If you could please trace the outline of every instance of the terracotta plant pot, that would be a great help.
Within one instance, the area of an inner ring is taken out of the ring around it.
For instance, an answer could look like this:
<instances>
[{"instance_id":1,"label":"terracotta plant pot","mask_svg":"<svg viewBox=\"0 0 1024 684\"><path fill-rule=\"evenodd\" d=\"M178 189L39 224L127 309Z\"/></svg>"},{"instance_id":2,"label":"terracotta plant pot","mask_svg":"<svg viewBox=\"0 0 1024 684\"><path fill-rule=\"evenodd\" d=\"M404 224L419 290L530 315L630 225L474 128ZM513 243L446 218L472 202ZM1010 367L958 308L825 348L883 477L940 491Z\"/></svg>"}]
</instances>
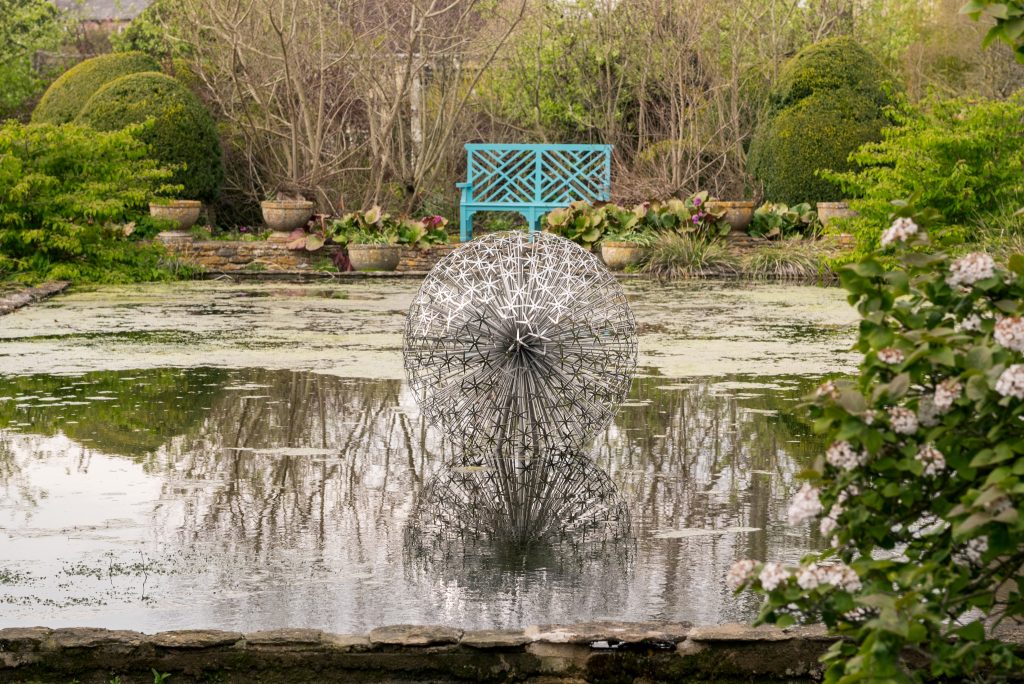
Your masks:
<instances>
[{"instance_id":1,"label":"terracotta plant pot","mask_svg":"<svg viewBox=\"0 0 1024 684\"><path fill-rule=\"evenodd\" d=\"M823 226L827 227L832 220L840 218L847 218L857 216L857 212L851 209L847 202L818 202L816 206L819 219Z\"/></svg>"},{"instance_id":2,"label":"terracotta plant pot","mask_svg":"<svg viewBox=\"0 0 1024 684\"><path fill-rule=\"evenodd\" d=\"M263 219L266 226L276 233L289 233L298 228L305 226L313 214L315 202L303 200L268 200L261 202L261 207Z\"/></svg>"},{"instance_id":3,"label":"terracotta plant pot","mask_svg":"<svg viewBox=\"0 0 1024 684\"><path fill-rule=\"evenodd\" d=\"M400 261L401 249L400 245L378 244L349 244L347 248L351 265L356 271L395 271Z\"/></svg>"},{"instance_id":4,"label":"terracotta plant pot","mask_svg":"<svg viewBox=\"0 0 1024 684\"><path fill-rule=\"evenodd\" d=\"M171 200L158 203L150 203L149 208L152 217L174 221L177 225L177 231L186 231L196 223L199 217L202 206L201 201L189 200Z\"/></svg>"},{"instance_id":5,"label":"terracotta plant pot","mask_svg":"<svg viewBox=\"0 0 1024 684\"><path fill-rule=\"evenodd\" d=\"M745 233L752 220L755 207L755 202L751 201L730 201L714 200L708 202L709 209L713 211L724 211L726 212L722 220L726 221L731 227L731 233Z\"/></svg>"},{"instance_id":6,"label":"terracotta plant pot","mask_svg":"<svg viewBox=\"0 0 1024 684\"><path fill-rule=\"evenodd\" d=\"M615 271L621 271L627 267L639 264L647 253L646 248L634 242L619 242L607 241L601 243L601 257L608 268Z\"/></svg>"}]
</instances>

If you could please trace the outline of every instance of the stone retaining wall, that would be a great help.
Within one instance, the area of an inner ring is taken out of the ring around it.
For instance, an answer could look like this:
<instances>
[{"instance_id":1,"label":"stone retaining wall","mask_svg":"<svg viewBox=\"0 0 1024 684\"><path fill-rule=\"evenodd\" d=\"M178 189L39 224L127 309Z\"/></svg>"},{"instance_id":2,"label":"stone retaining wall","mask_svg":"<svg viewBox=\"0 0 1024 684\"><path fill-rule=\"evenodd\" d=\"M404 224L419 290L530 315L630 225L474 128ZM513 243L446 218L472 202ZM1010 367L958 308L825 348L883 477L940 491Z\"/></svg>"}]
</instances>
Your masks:
<instances>
[{"instance_id":1,"label":"stone retaining wall","mask_svg":"<svg viewBox=\"0 0 1024 684\"><path fill-rule=\"evenodd\" d=\"M299 273L330 269L332 259L342 250L338 246L328 245L312 252L304 250L291 250L283 243L263 240L257 241L227 241L217 240L203 241L177 236L170 239L161 240L171 253L181 259L215 273L250 272L280 272ZM410 248L402 250L401 260L397 272L429 271L438 260L452 251L457 245L442 245L419 250Z\"/></svg>"},{"instance_id":2,"label":"stone retaining wall","mask_svg":"<svg viewBox=\"0 0 1024 684\"><path fill-rule=\"evenodd\" d=\"M201 682L533 682L537 684L700 681L733 682L768 681L809 682L821 675L818 659L832 641L819 628L751 628L740 624L696 628L683 624L602 622L569 626L530 627L522 631L464 631L448 627L392 626L353 636L332 634L310 629L287 629L247 633L203 630L172 631L149 635L133 632L82 628L60 629L34 628L0 629L0 682L70 682L106 684L115 676L124 684L153 682L153 671L171 674L170 683Z\"/></svg>"}]
</instances>

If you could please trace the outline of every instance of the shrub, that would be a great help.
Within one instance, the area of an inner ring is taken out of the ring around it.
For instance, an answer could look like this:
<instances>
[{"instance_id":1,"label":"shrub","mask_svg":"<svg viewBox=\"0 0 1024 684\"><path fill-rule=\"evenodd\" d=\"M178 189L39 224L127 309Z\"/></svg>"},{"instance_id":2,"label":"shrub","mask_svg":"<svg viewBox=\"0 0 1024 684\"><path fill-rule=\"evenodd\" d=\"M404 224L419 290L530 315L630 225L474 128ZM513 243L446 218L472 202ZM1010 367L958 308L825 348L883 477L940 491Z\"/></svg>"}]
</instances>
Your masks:
<instances>
[{"instance_id":1,"label":"shrub","mask_svg":"<svg viewBox=\"0 0 1024 684\"><path fill-rule=\"evenodd\" d=\"M133 128L104 134L79 126L25 125L9 122L0 127L0 277L14 277L29 281L52 279L118 282L155 279L168 276L160 267L162 250L133 241L143 232L148 202L155 193L173 190L165 185L171 173L151 160Z\"/></svg>"},{"instance_id":2,"label":"shrub","mask_svg":"<svg viewBox=\"0 0 1024 684\"><path fill-rule=\"evenodd\" d=\"M819 42L802 50L783 66L769 96L769 103L775 113L789 107L815 94L844 92L852 94L872 102L879 109L891 103L885 84L889 76L881 64L852 38L840 37Z\"/></svg>"},{"instance_id":3,"label":"shrub","mask_svg":"<svg viewBox=\"0 0 1024 684\"><path fill-rule=\"evenodd\" d=\"M808 203L803 203L791 206L781 204L765 203L754 211L751 223L748 229L749 234L756 237L775 238L788 238L794 236L815 236L820 233L822 227L815 208Z\"/></svg>"},{"instance_id":4,"label":"shrub","mask_svg":"<svg viewBox=\"0 0 1024 684\"><path fill-rule=\"evenodd\" d=\"M71 68L52 83L45 93L33 112L31 120L35 123L61 124L74 121L91 96L106 84L125 75L140 72L159 71L160 67L150 56L137 52L102 55L86 60Z\"/></svg>"},{"instance_id":5,"label":"shrub","mask_svg":"<svg viewBox=\"0 0 1024 684\"><path fill-rule=\"evenodd\" d=\"M667 280L705 276L730 276L738 273L738 259L730 252L724 242L717 238L702 234L667 234L662 236L651 249L643 270L657 278Z\"/></svg>"},{"instance_id":6,"label":"shrub","mask_svg":"<svg viewBox=\"0 0 1024 684\"><path fill-rule=\"evenodd\" d=\"M151 153L163 166L176 167L172 181L183 186L183 197L209 201L216 197L223 178L219 140L212 117L195 95L178 80L152 71L124 76L108 83L91 97L75 121L101 131L115 130L152 119L152 125L141 130L141 139L150 146Z\"/></svg>"},{"instance_id":7,"label":"shrub","mask_svg":"<svg viewBox=\"0 0 1024 684\"><path fill-rule=\"evenodd\" d=\"M846 157L863 144L879 139L886 122L882 109L891 102L886 85L886 75L880 64L851 39L839 38L812 45L801 52L786 64L770 97L772 111L756 130L750 146L749 171L763 185L765 197L772 201L791 204L842 199L842 190L834 182L820 177L817 172L824 170L844 171L851 167Z\"/></svg>"},{"instance_id":8,"label":"shrub","mask_svg":"<svg viewBox=\"0 0 1024 684\"><path fill-rule=\"evenodd\" d=\"M827 381L808 400L816 432L828 434L832 445L817 459L788 513L791 526L814 517L831 550L804 558L796 569L772 562L739 561L730 572L730 585L754 587L768 596L758 620L780 625L821 620L841 637L827 652L825 682L882 681L1003 681L1020 673L1024 664L1011 645L994 640L992 630L1024 618L1021 574L1024 556L1024 255L1013 256L1004 268L983 252L959 257L913 249L927 242L917 227L924 215L903 208L881 242L901 245L901 269L888 271L873 256L840 270L841 281L861 315L857 348L864 356L856 382ZM913 655L916 666L902 658Z\"/></svg>"},{"instance_id":9,"label":"shrub","mask_svg":"<svg viewBox=\"0 0 1024 684\"><path fill-rule=\"evenodd\" d=\"M920 204L934 208L941 214L939 225L932 232L932 238L947 246L978 238L980 230L997 230L1017 222L1013 214L1024 202L1024 92L1008 99L999 101L964 99L932 100L919 109L900 112L896 119L897 125L885 130L881 141L864 145L851 156L858 168L844 173L828 174L830 179L842 185L851 195L860 197L851 204L860 214L860 218L851 222L851 228L858 238L857 253L864 256L877 249L881 231L887 224L891 198L914 195Z\"/></svg>"}]
</instances>

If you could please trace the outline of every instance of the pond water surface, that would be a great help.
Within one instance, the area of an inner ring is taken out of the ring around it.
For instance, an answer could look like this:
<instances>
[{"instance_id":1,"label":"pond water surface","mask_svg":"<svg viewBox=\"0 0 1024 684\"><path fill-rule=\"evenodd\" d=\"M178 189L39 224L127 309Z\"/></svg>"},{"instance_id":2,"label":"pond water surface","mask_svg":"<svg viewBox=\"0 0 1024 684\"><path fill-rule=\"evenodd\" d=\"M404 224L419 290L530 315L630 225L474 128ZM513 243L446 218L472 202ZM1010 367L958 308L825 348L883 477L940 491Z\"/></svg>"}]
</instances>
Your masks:
<instances>
[{"instance_id":1,"label":"pond water surface","mask_svg":"<svg viewBox=\"0 0 1024 684\"><path fill-rule=\"evenodd\" d=\"M501 486L498 475L452 465L452 447L422 421L402 378L401 329L416 283L389 281L309 286L199 283L108 288L73 293L0 319L0 625L96 626L153 631L191 626L245 630L301 625L348 633L395 623L455 624L476 629L597 619L686 620L703 624L749 619L757 608L749 597L733 597L722 581L731 562L742 557L794 561L819 543L810 527L789 528L784 513L798 474L822 448L794 407L825 376L850 372L854 315L837 289L705 283L670 286L626 284L640 327L640 369L627 402L585 457L557 464L550 496L562 498L553 519L565 528L600 496L625 512L597 533L559 535L526 550L425 522L474 516L450 484L458 480Z\"/></svg>"}]
</instances>

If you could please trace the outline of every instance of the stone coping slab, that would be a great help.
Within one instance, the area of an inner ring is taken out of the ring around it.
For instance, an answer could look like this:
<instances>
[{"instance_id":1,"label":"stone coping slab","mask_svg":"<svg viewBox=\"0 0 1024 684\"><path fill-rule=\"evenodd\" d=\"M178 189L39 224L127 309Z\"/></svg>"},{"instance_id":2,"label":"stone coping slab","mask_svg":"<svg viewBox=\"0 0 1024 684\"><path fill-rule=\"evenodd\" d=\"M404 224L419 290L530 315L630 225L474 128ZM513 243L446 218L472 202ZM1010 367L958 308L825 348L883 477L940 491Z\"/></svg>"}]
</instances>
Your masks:
<instances>
[{"instance_id":1,"label":"stone coping slab","mask_svg":"<svg viewBox=\"0 0 1024 684\"><path fill-rule=\"evenodd\" d=\"M834 640L819 626L786 628L732 624L693 627L684 623L598 621L569 625L538 625L519 630L463 630L449 626L396 625L377 628L364 635L338 635L315 629L288 628L245 633L219 630L178 630L149 635L132 631L85 628L0 628L0 683L63 682L107 684L116 677L123 684L151 684L155 672L171 675L172 684L213 681L226 683L277 682L500 682L567 683L712 681L717 682L813 682L823 674L819 659Z\"/></svg>"},{"instance_id":2,"label":"stone coping slab","mask_svg":"<svg viewBox=\"0 0 1024 684\"><path fill-rule=\"evenodd\" d=\"M69 281L54 281L45 283L35 287L18 288L11 291L0 292L0 316L11 313L23 307L61 293L71 285Z\"/></svg>"},{"instance_id":3,"label":"stone coping slab","mask_svg":"<svg viewBox=\"0 0 1024 684\"><path fill-rule=\"evenodd\" d=\"M593 682L637 680L654 682L712 678L716 681L812 681L820 670L817 660L830 643L821 632L803 628L784 630L733 625L695 627L682 623L600 621L570 625L538 625L519 630L463 630L449 626L396 625L377 628L364 635L337 635L315 629L287 628L246 633L218 630L176 630L149 635L131 631L90 628L0 628L0 682L71 681L104 684L119 676L121 684L152 683L153 671L172 674L171 682L384 682L407 681L458 682Z\"/></svg>"}]
</instances>

